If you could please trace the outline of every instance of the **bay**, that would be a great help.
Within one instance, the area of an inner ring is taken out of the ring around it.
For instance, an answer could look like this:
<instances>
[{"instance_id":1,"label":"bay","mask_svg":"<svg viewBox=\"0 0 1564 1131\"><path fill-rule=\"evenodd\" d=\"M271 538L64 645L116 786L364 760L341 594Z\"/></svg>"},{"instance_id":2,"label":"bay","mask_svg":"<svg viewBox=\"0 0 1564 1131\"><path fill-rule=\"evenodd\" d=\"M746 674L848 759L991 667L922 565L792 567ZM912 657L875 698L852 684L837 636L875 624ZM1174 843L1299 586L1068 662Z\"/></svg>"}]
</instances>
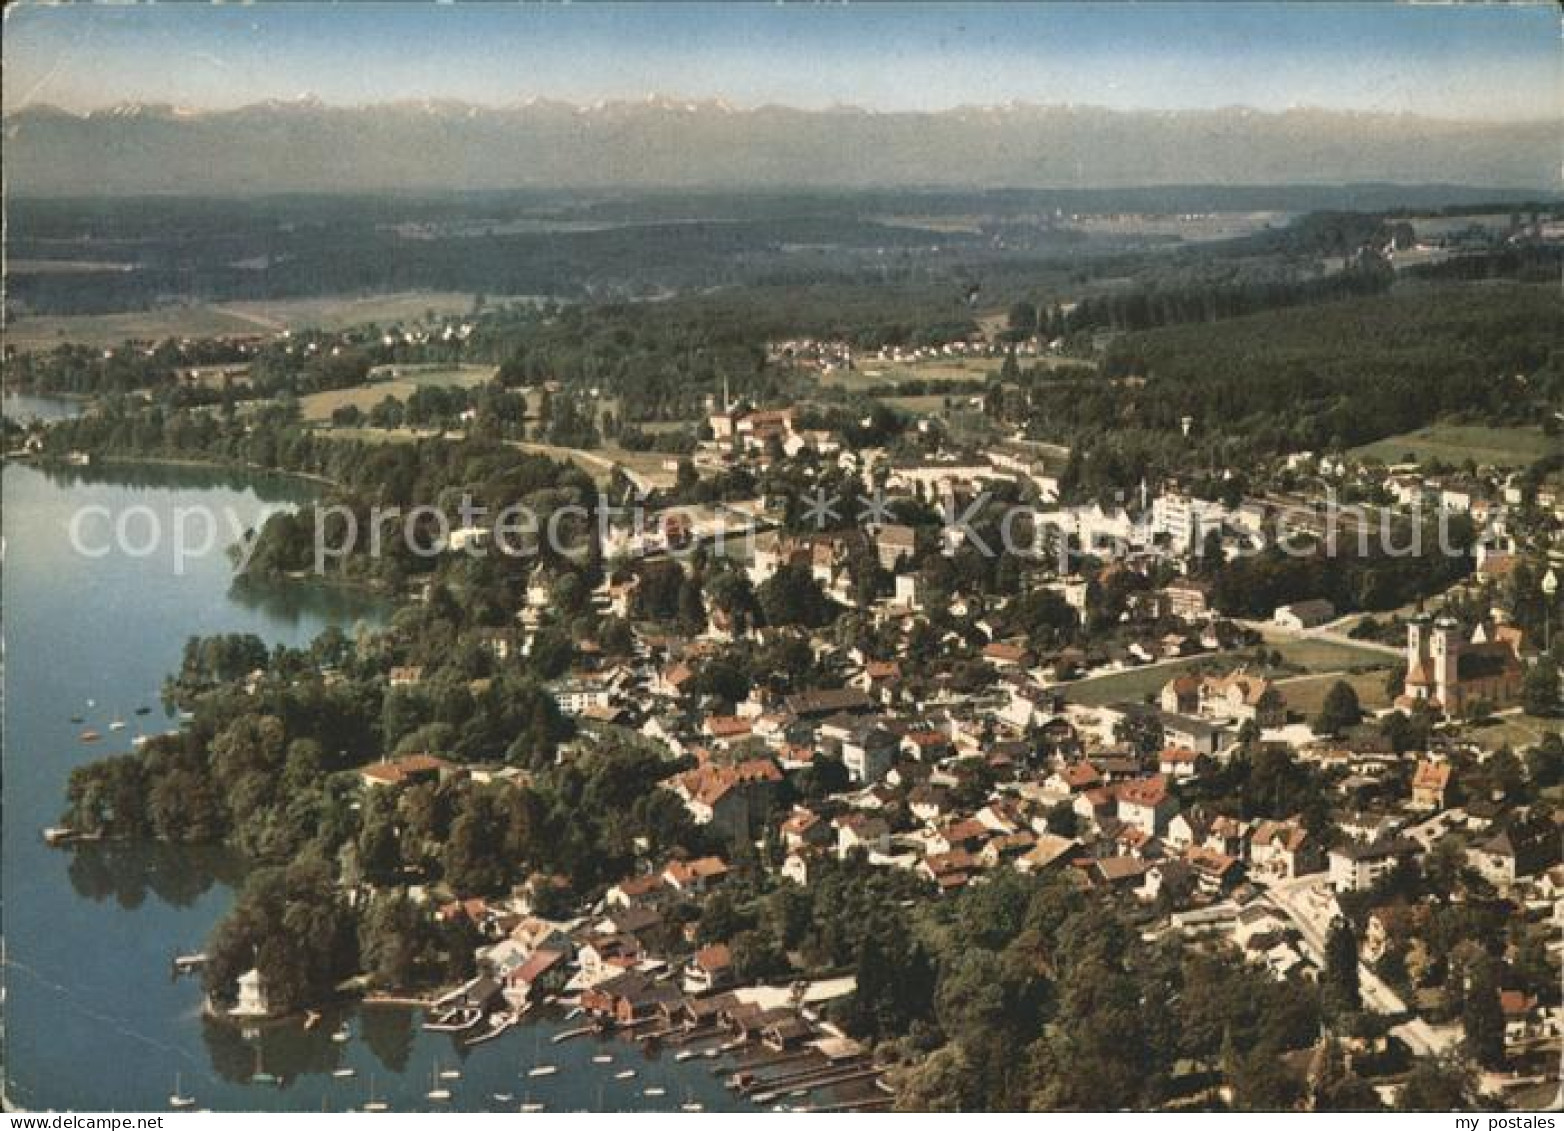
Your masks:
<instances>
[{"instance_id":1,"label":"bay","mask_svg":"<svg viewBox=\"0 0 1564 1131\"><path fill-rule=\"evenodd\" d=\"M298 505L312 489L298 481L186 467L148 466L52 470L12 463L3 470L4 812L0 894L5 946L4 1071L8 1100L25 1109L163 1110L176 1085L213 1110L342 1110L362 1106L370 1091L394 1110L512 1110L525 1099L561 1109L669 1110L693 1099L713 1110L738 1105L703 1058L681 1064L619 1040L550 1042L565 1021L547 1016L465 1051L448 1035L424 1032L416 1010L377 1006L330 1015L307 1033L297 1021L250 1033L202 1018L199 980L171 978L172 953L199 949L243 878L243 864L225 852L159 846L47 848L39 833L61 813L68 772L81 763L130 749L135 734L174 727L158 702L159 689L190 635L251 631L270 643L305 644L326 627L379 623L387 610L361 595L298 585L257 593L232 591L230 562L220 548L184 562L178 574L169 546L138 556L154 521L169 531L181 509L207 508L223 521L255 526L270 509ZM103 542L118 517L135 510L136 545L89 558L72 548L70 521L85 507L101 508L83 528ZM461 1069L448 1105L425 1099L435 1069ZM524 1072L538 1062L559 1067L551 1077L529 1078ZM337 1044L330 1033L346 1023L353 1039ZM78 739L89 726L103 736L96 744ZM611 1066L591 1062L599 1052L615 1056ZM637 1069L633 1080L614 1077L628 1066ZM662 1097L643 1096L648 1086L666 1089Z\"/></svg>"}]
</instances>

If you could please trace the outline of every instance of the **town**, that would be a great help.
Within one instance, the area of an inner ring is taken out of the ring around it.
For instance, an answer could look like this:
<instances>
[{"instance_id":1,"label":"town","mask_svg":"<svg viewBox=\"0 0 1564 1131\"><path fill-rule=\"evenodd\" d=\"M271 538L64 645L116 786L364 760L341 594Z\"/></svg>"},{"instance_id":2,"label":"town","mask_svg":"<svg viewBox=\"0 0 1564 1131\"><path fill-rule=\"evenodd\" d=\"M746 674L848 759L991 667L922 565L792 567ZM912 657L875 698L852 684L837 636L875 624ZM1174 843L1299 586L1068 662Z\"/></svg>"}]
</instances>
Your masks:
<instances>
[{"instance_id":1,"label":"town","mask_svg":"<svg viewBox=\"0 0 1564 1131\"><path fill-rule=\"evenodd\" d=\"M1473 1065L1472 1093L1504 1102L1552 1084L1560 1046L1561 744L1554 626L1564 509L1557 473L1294 452L1261 464L1145 480L1107 500L1082 498L1078 455L989 416L990 441L956 435L943 411L878 422L881 443L809 399L755 404L724 384L706 399L691 446L636 475L612 465L592 509L614 517L575 526L567 545L498 550L495 530L449 516L419 579L406 583L415 618L321 657L188 660L176 693L194 708L228 669L258 704L276 683L379 681L387 749L358 768L364 814L343 882L356 900L399 891L394 930L465 942L440 968L472 976L430 1001L428 1027L487 1042L536 1008L570 1009L583 1032L609 1029L692 1056L737 1055L730 1083L759 1102L824 1109L884 1108L935 1086L911 1049L892 1053L884 1038L937 1008L930 986L879 985L889 1002L866 1001L867 964L931 962L903 938L845 947L769 917L807 913L791 894L856 885L938 905L988 890L1103 903L1152 946L1174 937L1192 953L1243 962L1277 985L1319 985L1323 1032L1300 1042L1283 1080L1235 1084L1234 1070L1199 1058L1160 1086L1174 1108L1261 1086L1320 1103L1322 1056L1389 1106L1408 1088L1407 1062ZM615 758L636 760L633 840L568 871L515 865L548 857L524 845L545 821L529 797L554 775L610 772ZM250 1018L319 1004L250 968L231 985L210 978L234 959L207 961L215 1009ZM815 383L858 363L846 341L767 343L770 363ZM1007 365L1063 347L1004 332L964 338L956 353ZM518 404L554 406L514 427L545 446L570 389L521 387ZM99 789L73 784L72 833L115 830ZM548 676L525 694L526 755L503 730L519 706L486 703L529 671ZM359 988L401 997L431 969L405 954ZM482 421L459 400L424 443L458 443ZM40 459L74 441L36 425L22 447ZM461 701L485 716L486 739L463 738ZM1395 551L1411 534L1430 538L1408 567ZM361 348L356 330L308 352ZM212 744L255 743L227 724ZM320 434L358 427L338 415Z\"/></svg>"},{"instance_id":2,"label":"town","mask_svg":"<svg viewBox=\"0 0 1564 1131\"><path fill-rule=\"evenodd\" d=\"M9 1111L832 1113L1461 1113L1456 1127L1547 1126L1564 1104L1564 218L1557 162L1557 13L1546 5L694 5L16 5L5 35L4 551L5 869L0 1104Z\"/></svg>"}]
</instances>

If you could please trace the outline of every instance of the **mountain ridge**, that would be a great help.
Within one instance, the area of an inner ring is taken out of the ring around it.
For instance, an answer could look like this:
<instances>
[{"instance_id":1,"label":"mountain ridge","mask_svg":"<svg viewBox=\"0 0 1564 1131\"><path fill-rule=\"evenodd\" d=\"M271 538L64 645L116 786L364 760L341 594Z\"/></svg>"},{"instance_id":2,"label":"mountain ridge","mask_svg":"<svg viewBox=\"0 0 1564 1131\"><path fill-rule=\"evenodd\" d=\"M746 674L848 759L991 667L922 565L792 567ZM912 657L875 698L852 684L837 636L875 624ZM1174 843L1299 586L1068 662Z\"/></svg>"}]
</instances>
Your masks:
<instances>
[{"instance_id":1,"label":"mountain ridge","mask_svg":"<svg viewBox=\"0 0 1564 1131\"><path fill-rule=\"evenodd\" d=\"M1091 105L1018 102L932 111L885 111L846 106L815 110L771 104L741 109L718 100L659 95L583 105L543 97L488 106L451 99L415 99L339 107L307 95L224 109L190 110L163 103L123 103L80 113L38 103L4 116L8 190L24 194L125 195L158 192L372 191L395 188L611 187L1124 187L1177 183L1444 183L1556 189L1559 184L1560 131L1551 120L1494 122L1302 107L1267 112L1248 108L1125 111Z\"/></svg>"}]
</instances>

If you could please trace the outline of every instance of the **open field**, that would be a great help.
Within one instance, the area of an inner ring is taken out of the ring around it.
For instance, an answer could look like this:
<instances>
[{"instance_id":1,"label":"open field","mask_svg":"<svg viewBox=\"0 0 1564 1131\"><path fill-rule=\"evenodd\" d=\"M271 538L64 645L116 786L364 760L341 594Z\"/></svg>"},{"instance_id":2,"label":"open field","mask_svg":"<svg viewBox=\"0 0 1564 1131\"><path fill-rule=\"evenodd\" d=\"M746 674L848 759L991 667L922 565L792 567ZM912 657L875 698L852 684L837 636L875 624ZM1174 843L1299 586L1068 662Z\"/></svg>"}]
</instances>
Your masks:
<instances>
[{"instance_id":1,"label":"open field","mask_svg":"<svg viewBox=\"0 0 1564 1131\"><path fill-rule=\"evenodd\" d=\"M1310 718L1318 714L1329 691L1339 681L1346 681L1357 693L1360 705L1366 710L1381 709L1390 706L1390 699L1386 691L1386 671L1371 671L1355 673L1334 673L1304 677L1280 682L1279 687L1291 712Z\"/></svg>"},{"instance_id":2,"label":"open field","mask_svg":"<svg viewBox=\"0 0 1564 1131\"><path fill-rule=\"evenodd\" d=\"M1223 666L1221 658L1208 655L1187 658L1180 661L1133 669L1068 684L1061 689L1070 701L1087 706L1095 707L1117 702L1139 702L1157 694L1167 681L1186 670L1202 666L1212 668Z\"/></svg>"},{"instance_id":3,"label":"open field","mask_svg":"<svg viewBox=\"0 0 1564 1131\"><path fill-rule=\"evenodd\" d=\"M838 369L819 378L821 387L859 392L893 385L905 381L917 380L932 384L978 382L984 381L1003 364L1003 358L971 357L909 362L882 362L862 358L854 370Z\"/></svg>"},{"instance_id":4,"label":"open field","mask_svg":"<svg viewBox=\"0 0 1564 1131\"><path fill-rule=\"evenodd\" d=\"M1490 724L1474 726L1471 730L1471 737L1482 746L1491 750L1508 745L1517 752L1537 743L1547 734L1564 732L1564 718L1546 718L1518 713L1501 716L1497 721Z\"/></svg>"},{"instance_id":5,"label":"open field","mask_svg":"<svg viewBox=\"0 0 1564 1131\"><path fill-rule=\"evenodd\" d=\"M1296 637L1281 631L1266 630L1261 633L1266 648L1279 651L1287 663L1311 671L1330 671L1385 667L1395 662L1395 657L1375 648L1359 646L1339 641L1312 637Z\"/></svg>"},{"instance_id":6,"label":"open field","mask_svg":"<svg viewBox=\"0 0 1564 1131\"><path fill-rule=\"evenodd\" d=\"M946 394L926 394L911 396L892 396L876 398L882 403L908 414L937 416L945 413ZM957 411L970 407L965 404L966 396L957 394L955 407Z\"/></svg>"},{"instance_id":7,"label":"open field","mask_svg":"<svg viewBox=\"0 0 1564 1131\"><path fill-rule=\"evenodd\" d=\"M95 315L32 316L9 320L4 333L5 344L20 351L39 350L66 343L76 343L96 347L118 346L128 339L155 339L190 337L241 336L274 332L274 327L214 306L201 305L163 307L143 312Z\"/></svg>"},{"instance_id":8,"label":"open field","mask_svg":"<svg viewBox=\"0 0 1564 1131\"><path fill-rule=\"evenodd\" d=\"M1068 684L1063 690L1069 700L1089 706L1098 706L1118 701L1140 701L1159 692L1163 685L1180 672L1196 668L1223 672L1246 664L1254 671L1250 650L1225 654L1207 654L1121 672ZM1391 661L1390 657L1325 641L1307 640L1266 641L1265 648L1281 652L1284 665L1310 673L1332 673L1323 681L1326 688L1337 678L1347 678L1356 685L1361 679L1366 687L1378 684L1382 701L1384 674ZM1301 681L1296 685L1287 685L1285 691L1289 706L1293 705L1293 686L1303 686L1305 698L1315 693L1312 686ZM1350 672L1363 668L1351 676L1336 674Z\"/></svg>"},{"instance_id":9,"label":"open field","mask_svg":"<svg viewBox=\"0 0 1564 1131\"><path fill-rule=\"evenodd\" d=\"M443 387L457 386L467 388L483 384L492 379L495 371L493 366L461 365L424 368L397 367L398 376L376 380L358 386L306 395L300 401L301 412L305 421L318 422L329 421L334 410L346 406L355 406L366 413L388 396L404 400L420 386Z\"/></svg>"},{"instance_id":10,"label":"open field","mask_svg":"<svg viewBox=\"0 0 1564 1131\"><path fill-rule=\"evenodd\" d=\"M461 314L472 310L473 295L455 292L401 292L381 295L345 296L218 304L189 304L160 307L145 311L94 315L28 316L10 320L5 329L5 343L19 350L43 349L66 342L102 347L120 345L124 340L256 335L309 328L332 330L367 323L388 324L422 320L431 309L437 316Z\"/></svg>"},{"instance_id":11,"label":"open field","mask_svg":"<svg viewBox=\"0 0 1564 1131\"><path fill-rule=\"evenodd\" d=\"M1402 462L1409 453L1419 462L1437 460L1458 466L1470 458L1480 465L1519 466L1533 462L1556 449L1561 441L1544 435L1540 427L1495 427L1479 425L1435 424L1414 431L1394 436L1354 449L1351 454L1361 458L1377 459L1390 464Z\"/></svg>"},{"instance_id":12,"label":"open field","mask_svg":"<svg viewBox=\"0 0 1564 1131\"><path fill-rule=\"evenodd\" d=\"M332 296L223 304L219 309L282 329L306 329L338 330L369 323L383 325L423 321L431 311L437 318L472 312L474 296L464 292L432 292L414 291L362 296Z\"/></svg>"}]
</instances>

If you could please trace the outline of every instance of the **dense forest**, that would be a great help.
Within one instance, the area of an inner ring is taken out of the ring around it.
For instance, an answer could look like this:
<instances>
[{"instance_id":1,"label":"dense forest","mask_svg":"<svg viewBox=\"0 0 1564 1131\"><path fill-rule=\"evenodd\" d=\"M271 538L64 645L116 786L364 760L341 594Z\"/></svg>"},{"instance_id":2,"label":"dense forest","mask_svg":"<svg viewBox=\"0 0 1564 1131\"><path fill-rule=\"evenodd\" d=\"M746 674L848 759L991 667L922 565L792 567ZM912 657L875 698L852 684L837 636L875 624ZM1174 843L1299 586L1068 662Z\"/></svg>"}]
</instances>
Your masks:
<instances>
[{"instance_id":1,"label":"dense forest","mask_svg":"<svg viewBox=\"0 0 1564 1131\"><path fill-rule=\"evenodd\" d=\"M1391 293L1228 319L1218 332L1205 325L1185 325L1123 335L1110 345L1100 379L1033 380L1029 409L1039 432L1062 438L1143 429L1177 441L1184 416L1191 418L1196 449L1208 438L1235 437L1250 451L1337 450L1453 416L1495 423L1531 423L1541 418L1542 405L1564 403L1564 315L1554 286L1495 284L1398 287Z\"/></svg>"}]
</instances>

